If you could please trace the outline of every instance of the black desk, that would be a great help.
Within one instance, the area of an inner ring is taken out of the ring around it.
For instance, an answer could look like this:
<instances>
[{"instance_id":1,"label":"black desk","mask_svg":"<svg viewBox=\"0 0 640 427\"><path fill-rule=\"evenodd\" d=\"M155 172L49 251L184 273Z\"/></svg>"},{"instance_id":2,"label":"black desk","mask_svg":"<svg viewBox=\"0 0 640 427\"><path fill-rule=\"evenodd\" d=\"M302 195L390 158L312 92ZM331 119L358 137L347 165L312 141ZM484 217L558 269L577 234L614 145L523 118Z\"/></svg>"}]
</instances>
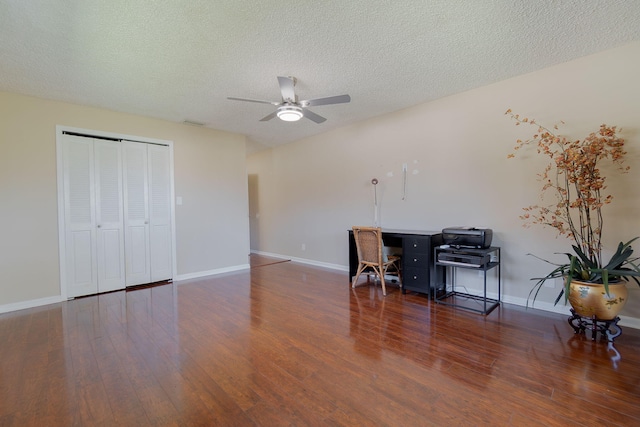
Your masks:
<instances>
[{"instance_id":1,"label":"black desk","mask_svg":"<svg viewBox=\"0 0 640 427\"><path fill-rule=\"evenodd\" d=\"M403 292L412 291L430 295L435 294L436 287L445 282L445 268L441 266L436 266L433 259L434 248L443 243L441 231L408 230L388 229L383 228L382 233L385 246L402 248L402 260L401 264L402 274L402 286ZM357 271L358 263L357 251L352 230L349 230L349 279L351 283Z\"/></svg>"}]
</instances>

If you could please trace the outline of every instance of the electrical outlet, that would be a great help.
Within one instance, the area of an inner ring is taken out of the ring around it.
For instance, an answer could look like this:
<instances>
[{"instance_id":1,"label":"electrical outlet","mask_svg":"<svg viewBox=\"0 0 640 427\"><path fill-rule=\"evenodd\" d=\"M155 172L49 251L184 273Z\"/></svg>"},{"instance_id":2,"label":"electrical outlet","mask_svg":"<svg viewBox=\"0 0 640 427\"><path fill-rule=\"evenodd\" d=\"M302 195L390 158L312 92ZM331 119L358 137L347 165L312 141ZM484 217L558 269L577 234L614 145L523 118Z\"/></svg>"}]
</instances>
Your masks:
<instances>
[{"instance_id":1,"label":"electrical outlet","mask_svg":"<svg viewBox=\"0 0 640 427\"><path fill-rule=\"evenodd\" d=\"M305 251L306 249L306 244L304 243L302 243L301 248L302 251Z\"/></svg>"},{"instance_id":2,"label":"electrical outlet","mask_svg":"<svg viewBox=\"0 0 640 427\"><path fill-rule=\"evenodd\" d=\"M546 280L544 283L544 287L551 288L555 288L558 283L561 287L564 279L562 277L558 277L553 280Z\"/></svg>"}]
</instances>

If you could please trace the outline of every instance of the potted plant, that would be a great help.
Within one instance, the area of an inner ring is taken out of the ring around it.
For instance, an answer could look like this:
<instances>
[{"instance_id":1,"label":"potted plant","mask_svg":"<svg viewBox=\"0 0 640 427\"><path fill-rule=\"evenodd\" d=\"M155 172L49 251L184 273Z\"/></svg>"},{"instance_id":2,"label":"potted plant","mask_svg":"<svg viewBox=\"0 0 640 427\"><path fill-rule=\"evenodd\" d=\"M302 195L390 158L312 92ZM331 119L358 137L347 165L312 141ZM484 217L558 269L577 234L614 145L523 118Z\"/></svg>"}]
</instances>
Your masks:
<instances>
[{"instance_id":1,"label":"potted plant","mask_svg":"<svg viewBox=\"0 0 640 427\"><path fill-rule=\"evenodd\" d=\"M627 292L625 283L630 277L640 285L637 258L632 256L633 252L632 244L636 238L620 243L610 259L604 261L602 240L604 219L602 213L603 206L612 203L613 196L606 193L605 176L600 166L605 161L611 162L617 172L626 173L630 168L624 165L624 139L619 136L620 130L615 126L601 125L598 131L591 133L582 140L571 140L556 133L557 125L552 130L539 124L534 120L514 114L510 109L504 113L513 119L516 125L533 125L536 130L530 139L518 140L514 148L516 152L526 146L535 145L539 154L548 157L550 161L539 177L542 184L540 196L543 204L526 207L522 216L526 226L537 224L554 228L558 234L569 238L572 242L572 251L566 253L566 263L556 263L537 257L555 267L545 276L531 279L536 281L529 294L528 303L531 298L534 303L542 286L546 280L564 277L564 285L555 301L556 305L564 295L578 314L587 317L595 316L602 320L615 318L626 302ZM507 157L511 158L516 155L512 153Z\"/></svg>"}]
</instances>

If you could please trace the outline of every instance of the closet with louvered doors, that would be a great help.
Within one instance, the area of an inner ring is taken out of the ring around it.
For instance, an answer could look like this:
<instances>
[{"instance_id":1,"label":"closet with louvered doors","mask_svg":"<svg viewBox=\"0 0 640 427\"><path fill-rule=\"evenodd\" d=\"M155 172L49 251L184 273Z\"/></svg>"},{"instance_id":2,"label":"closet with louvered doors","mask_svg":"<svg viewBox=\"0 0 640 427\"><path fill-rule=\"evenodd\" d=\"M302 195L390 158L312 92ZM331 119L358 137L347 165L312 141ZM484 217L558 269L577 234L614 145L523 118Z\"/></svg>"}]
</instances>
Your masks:
<instances>
[{"instance_id":1,"label":"closet with louvered doors","mask_svg":"<svg viewBox=\"0 0 640 427\"><path fill-rule=\"evenodd\" d=\"M61 276L63 292L68 298L112 291L130 286L172 279L173 271L172 253L171 158L170 147L166 145L93 137L63 133L59 138L61 148L58 161L61 174L61 216Z\"/></svg>"}]
</instances>

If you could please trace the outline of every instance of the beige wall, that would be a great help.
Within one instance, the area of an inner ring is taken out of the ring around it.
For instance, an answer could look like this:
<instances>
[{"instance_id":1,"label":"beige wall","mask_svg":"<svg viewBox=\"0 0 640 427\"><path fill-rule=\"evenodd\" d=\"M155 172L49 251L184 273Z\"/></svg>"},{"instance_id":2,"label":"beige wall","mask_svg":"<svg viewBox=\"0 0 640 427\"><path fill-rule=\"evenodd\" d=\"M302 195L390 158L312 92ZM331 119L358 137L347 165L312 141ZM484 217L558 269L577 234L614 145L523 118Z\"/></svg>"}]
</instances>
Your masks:
<instances>
[{"instance_id":1,"label":"beige wall","mask_svg":"<svg viewBox=\"0 0 640 427\"><path fill-rule=\"evenodd\" d=\"M245 137L240 135L82 106L44 100L0 92L0 219L2 226L0 269L3 279L0 283L0 309L60 296L58 249L56 167L56 125L60 125L128 135L174 141L175 195L183 197L183 205L176 206L177 279L246 265L249 248Z\"/></svg>"},{"instance_id":2,"label":"beige wall","mask_svg":"<svg viewBox=\"0 0 640 427\"><path fill-rule=\"evenodd\" d=\"M251 187L251 250L306 259L346 267L348 258L347 229L356 224L373 224L373 177L379 178L380 226L394 228L438 230L455 225L484 226L494 229L494 243L503 249L503 290L506 301L524 304L531 285L529 278L547 273L549 267L526 253L553 258L553 253L568 251L568 241L556 237L551 230L523 227L519 217L522 207L536 203L539 185L535 178L544 163L533 155L506 160L517 138L527 137L531 129L517 127L503 114L508 108L546 124L564 121L563 133L580 138L597 129L601 123L621 126L628 142L629 162L633 170L621 180L611 180L609 187L617 199L606 210L605 233L609 249L619 241L640 235L640 155L640 43L636 43L374 119L301 141L251 155L248 164ZM635 285L629 285L632 300L623 313L627 323L640 322L640 289ZM552 302L559 290L544 288L535 307L553 310ZM402 166L408 164L406 198L402 200ZM471 275L465 284L479 290L478 275ZM354 99L351 106L358 109L358 100ZM569 312L564 306L555 309Z\"/></svg>"}]
</instances>

